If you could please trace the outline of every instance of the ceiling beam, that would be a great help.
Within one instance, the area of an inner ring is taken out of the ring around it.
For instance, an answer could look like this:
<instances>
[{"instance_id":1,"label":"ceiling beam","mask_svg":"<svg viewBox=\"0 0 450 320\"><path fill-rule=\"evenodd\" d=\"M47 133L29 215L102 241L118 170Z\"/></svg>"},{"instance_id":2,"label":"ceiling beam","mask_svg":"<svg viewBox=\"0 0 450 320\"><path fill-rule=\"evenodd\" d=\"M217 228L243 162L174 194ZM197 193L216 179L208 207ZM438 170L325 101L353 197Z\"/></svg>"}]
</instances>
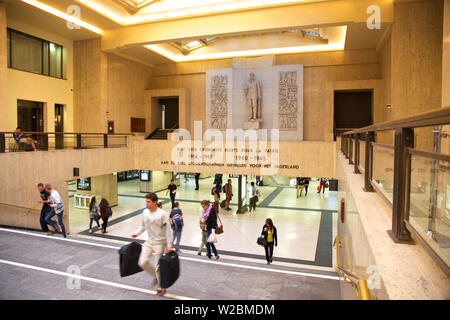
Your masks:
<instances>
[{"instance_id":1,"label":"ceiling beam","mask_svg":"<svg viewBox=\"0 0 450 320\"><path fill-rule=\"evenodd\" d=\"M296 27L341 25L351 22L366 22L370 16L367 12L367 8L372 5L379 6L381 14L381 22L393 22L393 0L335 0L333 1L316 2L287 6L275 7L197 17L176 20L156 22L122 27L115 29L105 30L102 39L102 50L108 51L124 47L150 44L191 39L196 39L214 36L231 36L270 30L279 30Z\"/></svg>"}]
</instances>

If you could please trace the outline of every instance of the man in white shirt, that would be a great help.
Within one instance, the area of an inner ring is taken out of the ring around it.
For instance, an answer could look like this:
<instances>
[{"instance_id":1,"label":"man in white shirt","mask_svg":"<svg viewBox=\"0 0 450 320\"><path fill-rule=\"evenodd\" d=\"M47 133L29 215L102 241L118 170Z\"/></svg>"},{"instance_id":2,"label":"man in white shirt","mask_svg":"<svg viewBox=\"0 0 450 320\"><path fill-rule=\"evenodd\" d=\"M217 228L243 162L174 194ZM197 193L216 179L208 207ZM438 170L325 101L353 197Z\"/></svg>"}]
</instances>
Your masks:
<instances>
[{"instance_id":1,"label":"man in white shirt","mask_svg":"<svg viewBox=\"0 0 450 320\"><path fill-rule=\"evenodd\" d=\"M49 214L46 218L47 223L49 224L56 230L63 233L64 238L66 238L66 234L65 227L63 223L63 217L64 207L62 199L58 191L52 189L52 186L49 184L45 184L45 188L50 194L50 196L48 200L50 207L52 207L54 214ZM58 225L52 220L50 219L52 218L55 213L57 215Z\"/></svg>"},{"instance_id":2,"label":"man in white shirt","mask_svg":"<svg viewBox=\"0 0 450 320\"><path fill-rule=\"evenodd\" d=\"M146 195L146 208L143 213L141 223L139 228L132 236L134 239L145 231L147 231L148 238L143 245L142 248L138 263L141 268L146 271L155 278L151 283L151 287L154 287L160 283L160 278L159 261L165 250L168 252L172 251L171 243L172 237L172 233L169 220L169 215L161 209L157 207L158 199L157 195L154 193L150 193ZM160 296L164 295L167 291L163 288L159 288L156 295ZM151 264L149 261L152 255L155 255L155 265Z\"/></svg>"},{"instance_id":3,"label":"man in white shirt","mask_svg":"<svg viewBox=\"0 0 450 320\"><path fill-rule=\"evenodd\" d=\"M259 190L257 189L254 182L251 182L251 186L249 188L249 199L250 197L249 206L249 212L257 210L256 209L256 204L258 197L260 194Z\"/></svg>"}]
</instances>

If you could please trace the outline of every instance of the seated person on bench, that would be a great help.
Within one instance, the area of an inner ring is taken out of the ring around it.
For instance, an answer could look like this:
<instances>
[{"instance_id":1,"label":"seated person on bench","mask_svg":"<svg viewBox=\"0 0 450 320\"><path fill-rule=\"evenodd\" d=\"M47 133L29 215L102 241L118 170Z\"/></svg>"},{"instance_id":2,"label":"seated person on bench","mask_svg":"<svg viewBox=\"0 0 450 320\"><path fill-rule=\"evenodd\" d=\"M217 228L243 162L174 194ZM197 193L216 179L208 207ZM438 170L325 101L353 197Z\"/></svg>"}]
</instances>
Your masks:
<instances>
[{"instance_id":1,"label":"seated person on bench","mask_svg":"<svg viewBox=\"0 0 450 320\"><path fill-rule=\"evenodd\" d=\"M31 145L34 151L36 151L36 147L34 142L32 138L30 136L26 136L26 138L21 131L22 130L21 127L17 127L14 133L13 134L14 139L16 143L14 150L15 152L18 148L19 150L19 143L24 142L22 143L27 143Z\"/></svg>"}]
</instances>

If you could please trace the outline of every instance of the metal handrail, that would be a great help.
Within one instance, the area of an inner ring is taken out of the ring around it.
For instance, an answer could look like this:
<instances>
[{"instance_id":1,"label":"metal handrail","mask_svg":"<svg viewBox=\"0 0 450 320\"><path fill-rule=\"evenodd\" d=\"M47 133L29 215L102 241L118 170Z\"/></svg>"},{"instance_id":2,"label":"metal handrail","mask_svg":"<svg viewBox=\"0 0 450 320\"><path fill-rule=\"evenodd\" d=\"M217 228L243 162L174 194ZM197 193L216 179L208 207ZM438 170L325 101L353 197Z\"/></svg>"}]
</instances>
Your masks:
<instances>
[{"instance_id":1,"label":"metal handrail","mask_svg":"<svg viewBox=\"0 0 450 320\"><path fill-rule=\"evenodd\" d=\"M24 206L22 206L14 204L2 202L0 202L0 205L11 207L17 208L25 210L40 212L41 211L37 209Z\"/></svg>"},{"instance_id":2,"label":"metal handrail","mask_svg":"<svg viewBox=\"0 0 450 320\"><path fill-rule=\"evenodd\" d=\"M364 279L359 277L344 269L340 264L339 248L342 246L337 235L336 236L332 247L336 249L336 255L337 265L336 270L341 277L343 278L344 282L351 284L354 287L357 297L362 300L372 300L371 298L370 291L367 286L367 281Z\"/></svg>"},{"instance_id":3,"label":"metal handrail","mask_svg":"<svg viewBox=\"0 0 450 320\"><path fill-rule=\"evenodd\" d=\"M55 134L59 135L63 134L72 135L76 134L89 135L95 135L102 136L106 134L107 135L112 135L129 136L133 136L137 134L133 133L104 133L96 132L98 133L86 132L46 132L38 131L40 132L32 131L21 131L22 134ZM17 133L14 131L2 131L0 134L12 134Z\"/></svg>"},{"instance_id":4,"label":"metal handrail","mask_svg":"<svg viewBox=\"0 0 450 320\"><path fill-rule=\"evenodd\" d=\"M418 232L416 238L412 237L411 226L409 225L411 198L410 194L412 170L412 155L440 161L433 166L448 169L450 166L443 166L440 162L450 163L450 155L441 153L419 150L414 148L416 137L413 129L434 126L434 145L437 146L436 140L439 136L448 138L448 134L442 135L440 129L435 129L440 126L450 124L450 106L438 108L432 111L397 120L380 123L343 133L341 137L341 150L350 163L355 165L355 173L358 173L360 150L352 147L362 139L361 134L365 134L365 141L364 186L363 190L367 192L375 191L392 206L392 228L387 232L395 243L413 244L417 242L430 252L434 250ZM373 183L374 155L374 150L376 146L393 150L393 180L392 199L388 199L383 191ZM394 146L375 143L375 133L380 131L394 131ZM434 252L431 256L444 271L448 273L449 266L443 263L444 259L435 259L438 253ZM431 179L435 179L437 172L433 167ZM430 196L430 201L436 201L436 197ZM436 219L431 214L429 219ZM435 207L431 206L431 213Z\"/></svg>"}]
</instances>

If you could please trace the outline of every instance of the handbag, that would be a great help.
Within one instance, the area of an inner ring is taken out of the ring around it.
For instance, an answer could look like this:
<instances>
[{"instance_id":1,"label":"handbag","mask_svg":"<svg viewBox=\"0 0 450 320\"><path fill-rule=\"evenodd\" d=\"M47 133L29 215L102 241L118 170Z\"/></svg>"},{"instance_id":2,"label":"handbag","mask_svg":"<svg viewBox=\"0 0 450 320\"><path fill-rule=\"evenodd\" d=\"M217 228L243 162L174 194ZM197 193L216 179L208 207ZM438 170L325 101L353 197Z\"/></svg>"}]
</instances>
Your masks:
<instances>
[{"instance_id":1,"label":"handbag","mask_svg":"<svg viewBox=\"0 0 450 320\"><path fill-rule=\"evenodd\" d=\"M215 232L216 234L220 234L223 233L223 225L221 220L218 214L217 215L217 216L220 222L220 225L216 227Z\"/></svg>"},{"instance_id":2,"label":"handbag","mask_svg":"<svg viewBox=\"0 0 450 320\"><path fill-rule=\"evenodd\" d=\"M264 235L262 235L258 237L257 240L257 244L263 246L265 246L267 244L267 240L265 239Z\"/></svg>"},{"instance_id":3,"label":"handbag","mask_svg":"<svg viewBox=\"0 0 450 320\"><path fill-rule=\"evenodd\" d=\"M207 242L210 243L217 243L217 239L214 232L208 237Z\"/></svg>"}]
</instances>

